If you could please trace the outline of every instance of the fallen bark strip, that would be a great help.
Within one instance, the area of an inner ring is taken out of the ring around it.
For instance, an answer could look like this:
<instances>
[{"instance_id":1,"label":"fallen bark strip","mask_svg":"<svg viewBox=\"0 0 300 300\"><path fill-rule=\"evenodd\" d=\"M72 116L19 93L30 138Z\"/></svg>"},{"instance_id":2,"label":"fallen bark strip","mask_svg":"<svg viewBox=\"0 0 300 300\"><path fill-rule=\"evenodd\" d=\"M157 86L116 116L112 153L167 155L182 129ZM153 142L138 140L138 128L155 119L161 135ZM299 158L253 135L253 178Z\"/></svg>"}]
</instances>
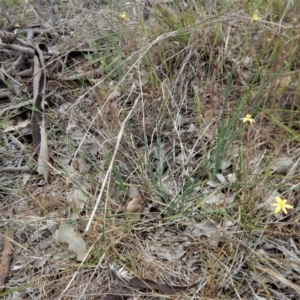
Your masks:
<instances>
[{"instance_id":1,"label":"fallen bark strip","mask_svg":"<svg viewBox=\"0 0 300 300\"><path fill-rule=\"evenodd\" d=\"M36 151L38 155L38 163L37 170L38 174L43 175L46 182L47 181L49 157L48 148L47 136L45 128L45 104L46 82L46 77L44 59L42 52L37 44L36 47L36 51L34 57L34 67L33 90L33 101L34 105L32 113L32 131L33 143L35 147Z\"/></svg>"},{"instance_id":2,"label":"fallen bark strip","mask_svg":"<svg viewBox=\"0 0 300 300\"><path fill-rule=\"evenodd\" d=\"M117 280L120 284L126 287L128 287L136 289L142 289L146 288L169 294L174 294L183 291L185 291L197 285L198 284L193 284L189 286L175 286L163 284L158 283L151 280L141 278L141 279L137 277L132 275L123 268L125 267L119 267L115 264L110 264L109 267L109 271L112 277Z\"/></svg>"},{"instance_id":3,"label":"fallen bark strip","mask_svg":"<svg viewBox=\"0 0 300 300\"><path fill-rule=\"evenodd\" d=\"M11 240L13 236L13 232L11 232L6 235L5 242L4 250L2 254L1 262L0 267L0 292L3 292L5 288L4 287L5 281L7 276L9 272L10 265L12 257L12 247L9 241Z\"/></svg>"}]
</instances>

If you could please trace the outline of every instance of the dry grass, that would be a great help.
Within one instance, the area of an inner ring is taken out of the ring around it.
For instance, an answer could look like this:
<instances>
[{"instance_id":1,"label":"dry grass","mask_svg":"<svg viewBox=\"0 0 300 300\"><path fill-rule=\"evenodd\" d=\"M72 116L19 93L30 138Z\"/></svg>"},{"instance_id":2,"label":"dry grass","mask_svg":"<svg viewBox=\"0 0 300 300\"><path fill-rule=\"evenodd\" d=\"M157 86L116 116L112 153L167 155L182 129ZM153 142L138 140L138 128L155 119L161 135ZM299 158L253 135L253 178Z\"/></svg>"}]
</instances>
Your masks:
<instances>
[{"instance_id":1,"label":"dry grass","mask_svg":"<svg viewBox=\"0 0 300 300\"><path fill-rule=\"evenodd\" d=\"M189 1L185 8L167 3L152 6L150 19L146 22L141 19L142 3L123 4L117 1L99 4L95 1L61 1L53 1L53 11L46 5L39 8L43 21L38 18L31 1L17 5L5 1L21 30L35 22L45 29L45 23L54 25L52 35L36 34L34 43L44 43L59 55L47 55L48 90L46 115L48 140L51 160L49 181L45 182L37 174L0 173L2 238L8 230L14 233L10 242L13 249L11 268L1 294L5 299L110 299L107 293L113 293L112 299L149 299L298 299L300 295L298 254L300 250L298 207L300 170L299 72L300 6L296 1L211 1L210 5L195 0ZM1 163L3 167L36 166L30 131L28 127L13 132L1 134ZM171 295L145 289L131 289L110 278L108 268L113 262L137 277L172 286L191 286L184 291ZM75 253L54 238L60 223L70 223L85 242L89 253L84 262L77 262ZM28 118L31 107L9 110L1 122L2 129ZM273 213L276 195L285 198L294 208L286 215ZM21 93L0 108L30 99L30 93ZM0 52L3 70L9 68L13 61ZM248 113L256 120L252 125L240 121ZM142 200L136 210L129 210L132 199Z\"/></svg>"}]
</instances>

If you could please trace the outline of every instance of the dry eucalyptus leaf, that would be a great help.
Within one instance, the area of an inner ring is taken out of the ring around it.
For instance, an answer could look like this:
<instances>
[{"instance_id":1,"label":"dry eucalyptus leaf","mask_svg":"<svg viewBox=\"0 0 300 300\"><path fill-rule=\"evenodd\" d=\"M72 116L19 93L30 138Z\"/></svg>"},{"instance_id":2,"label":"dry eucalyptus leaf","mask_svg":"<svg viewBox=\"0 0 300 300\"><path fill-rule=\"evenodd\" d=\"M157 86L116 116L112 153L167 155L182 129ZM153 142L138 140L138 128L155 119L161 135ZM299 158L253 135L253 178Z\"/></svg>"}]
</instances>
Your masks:
<instances>
[{"instance_id":1,"label":"dry eucalyptus leaf","mask_svg":"<svg viewBox=\"0 0 300 300\"><path fill-rule=\"evenodd\" d=\"M284 75L280 77L276 80L276 84L280 85L282 87L287 87L290 83L292 80L292 79L291 75Z\"/></svg>"},{"instance_id":2,"label":"dry eucalyptus leaf","mask_svg":"<svg viewBox=\"0 0 300 300\"><path fill-rule=\"evenodd\" d=\"M232 173L231 173L227 175L227 179L229 183L234 184L232 183L236 183L237 179L236 174Z\"/></svg>"},{"instance_id":3,"label":"dry eucalyptus leaf","mask_svg":"<svg viewBox=\"0 0 300 300\"><path fill-rule=\"evenodd\" d=\"M136 221L140 219L141 214L143 210L142 199L140 195L138 195L130 200L127 205L126 207L127 219L131 220L132 221Z\"/></svg>"},{"instance_id":4,"label":"dry eucalyptus leaf","mask_svg":"<svg viewBox=\"0 0 300 300\"><path fill-rule=\"evenodd\" d=\"M216 176L221 183L225 185L228 184L227 180L226 179L222 174L218 173L217 175L216 173Z\"/></svg>"},{"instance_id":5,"label":"dry eucalyptus leaf","mask_svg":"<svg viewBox=\"0 0 300 300\"><path fill-rule=\"evenodd\" d=\"M140 219L140 216L143 210L143 206L142 199L136 186L132 185L130 185L129 188L129 196L131 200L128 203L126 207L127 219L129 220L136 221Z\"/></svg>"},{"instance_id":6,"label":"dry eucalyptus leaf","mask_svg":"<svg viewBox=\"0 0 300 300\"><path fill-rule=\"evenodd\" d=\"M207 236L205 237L209 238L208 243L212 246L217 247L220 241L222 234L216 225L211 221L207 219L208 220L204 220L201 222L187 227L186 230L189 234L199 238L202 236Z\"/></svg>"},{"instance_id":7,"label":"dry eucalyptus leaf","mask_svg":"<svg viewBox=\"0 0 300 300\"><path fill-rule=\"evenodd\" d=\"M87 198L83 191L79 189L75 189L71 192L70 199L70 200L73 206L81 212L84 209L85 205L86 201L87 203Z\"/></svg>"},{"instance_id":8,"label":"dry eucalyptus leaf","mask_svg":"<svg viewBox=\"0 0 300 300\"><path fill-rule=\"evenodd\" d=\"M27 119L27 120L17 123L19 124L9 126L4 129L3 132L4 133L8 132L17 131L28 126L30 124L30 120Z\"/></svg>"},{"instance_id":9,"label":"dry eucalyptus leaf","mask_svg":"<svg viewBox=\"0 0 300 300\"><path fill-rule=\"evenodd\" d=\"M281 157L277 159L274 163L271 168L273 173L282 174L288 174L290 170L293 166L294 163L292 159L288 157L284 156L286 157Z\"/></svg>"},{"instance_id":10,"label":"dry eucalyptus leaf","mask_svg":"<svg viewBox=\"0 0 300 300\"><path fill-rule=\"evenodd\" d=\"M35 268L39 268L43 266L44 266L47 261L45 258L37 258L36 260L35 258L33 265Z\"/></svg>"},{"instance_id":11,"label":"dry eucalyptus leaf","mask_svg":"<svg viewBox=\"0 0 300 300\"><path fill-rule=\"evenodd\" d=\"M211 187L216 188L220 186L220 183L212 180L208 180L210 181L207 181L207 185Z\"/></svg>"},{"instance_id":12,"label":"dry eucalyptus leaf","mask_svg":"<svg viewBox=\"0 0 300 300\"><path fill-rule=\"evenodd\" d=\"M221 192L217 192L212 194L208 197L207 197L203 203L203 204L214 205L218 205L225 202L225 194Z\"/></svg>"},{"instance_id":13,"label":"dry eucalyptus leaf","mask_svg":"<svg viewBox=\"0 0 300 300\"><path fill-rule=\"evenodd\" d=\"M129 198L134 198L140 196L140 194L136 186L132 185L130 185L129 188Z\"/></svg>"},{"instance_id":14,"label":"dry eucalyptus leaf","mask_svg":"<svg viewBox=\"0 0 300 300\"><path fill-rule=\"evenodd\" d=\"M129 213L141 213L142 211L142 200L141 196L138 196L129 201L126 208L126 212Z\"/></svg>"},{"instance_id":15,"label":"dry eucalyptus leaf","mask_svg":"<svg viewBox=\"0 0 300 300\"><path fill-rule=\"evenodd\" d=\"M285 266L289 266L288 270L290 270L292 269L298 273L300 272L300 260L298 257L298 256L293 249L290 250L283 246L279 245L277 243L273 246L278 249L284 254L285 258Z\"/></svg>"},{"instance_id":16,"label":"dry eucalyptus leaf","mask_svg":"<svg viewBox=\"0 0 300 300\"><path fill-rule=\"evenodd\" d=\"M67 147L63 147L61 150L62 155L53 155L53 158L56 163L67 173L72 174L75 172L75 169L73 164L69 164L70 160L70 158L72 155L68 148Z\"/></svg>"},{"instance_id":17,"label":"dry eucalyptus leaf","mask_svg":"<svg viewBox=\"0 0 300 300\"><path fill-rule=\"evenodd\" d=\"M233 202L234 200L234 194L228 196L223 193L219 191L212 192L206 189L205 189L202 194L204 200L203 200L202 204L203 208L209 209L212 206L216 205L229 204Z\"/></svg>"},{"instance_id":18,"label":"dry eucalyptus leaf","mask_svg":"<svg viewBox=\"0 0 300 300\"><path fill-rule=\"evenodd\" d=\"M56 240L63 243L67 243L69 246L69 250L74 251L77 255L77 260L79 261L83 261L87 253L86 246L86 244L82 237L76 232L72 226L66 223L61 223L59 229L57 230L56 231L54 236Z\"/></svg>"}]
</instances>

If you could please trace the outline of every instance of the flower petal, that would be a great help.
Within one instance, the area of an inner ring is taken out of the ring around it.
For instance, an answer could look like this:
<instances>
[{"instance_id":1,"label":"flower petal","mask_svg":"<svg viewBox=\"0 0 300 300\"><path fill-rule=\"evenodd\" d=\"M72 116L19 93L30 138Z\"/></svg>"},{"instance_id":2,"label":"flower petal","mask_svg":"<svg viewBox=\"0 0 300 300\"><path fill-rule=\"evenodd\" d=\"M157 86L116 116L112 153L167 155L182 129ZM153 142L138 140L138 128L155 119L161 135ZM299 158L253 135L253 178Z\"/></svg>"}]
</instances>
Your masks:
<instances>
[{"instance_id":1,"label":"flower petal","mask_svg":"<svg viewBox=\"0 0 300 300\"><path fill-rule=\"evenodd\" d=\"M274 213L277 214L281 211L281 207L279 206L278 205L275 209Z\"/></svg>"},{"instance_id":2,"label":"flower petal","mask_svg":"<svg viewBox=\"0 0 300 300\"><path fill-rule=\"evenodd\" d=\"M293 209L294 207L291 205L290 204L286 204L285 207L285 208L289 209Z\"/></svg>"},{"instance_id":3,"label":"flower petal","mask_svg":"<svg viewBox=\"0 0 300 300\"><path fill-rule=\"evenodd\" d=\"M282 209L285 215L286 213L287 215L287 211L285 207L283 205Z\"/></svg>"}]
</instances>

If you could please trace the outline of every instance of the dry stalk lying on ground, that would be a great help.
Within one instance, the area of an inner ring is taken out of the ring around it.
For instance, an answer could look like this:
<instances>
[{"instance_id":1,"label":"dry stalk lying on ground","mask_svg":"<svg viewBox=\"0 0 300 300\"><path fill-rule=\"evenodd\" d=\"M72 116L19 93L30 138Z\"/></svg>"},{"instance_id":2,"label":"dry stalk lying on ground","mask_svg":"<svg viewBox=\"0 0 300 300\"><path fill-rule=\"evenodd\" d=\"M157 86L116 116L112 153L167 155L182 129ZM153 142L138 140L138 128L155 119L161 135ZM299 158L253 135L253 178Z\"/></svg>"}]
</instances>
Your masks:
<instances>
[{"instance_id":1,"label":"dry stalk lying on ground","mask_svg":"<svg viewBox=\"0 0 300 300\"><path fill-rule=\"evenodd\" d=\"M13 252L12 246L10 241L13 236L13 232L10 232L10 233L6 235L4 239L5 241L4 249L3 249L1 261L0 266L0 292L3 292L5 289L5 285L6 277L8 276L11 262L12 258Z\"/></svg>"}]
</instances>

